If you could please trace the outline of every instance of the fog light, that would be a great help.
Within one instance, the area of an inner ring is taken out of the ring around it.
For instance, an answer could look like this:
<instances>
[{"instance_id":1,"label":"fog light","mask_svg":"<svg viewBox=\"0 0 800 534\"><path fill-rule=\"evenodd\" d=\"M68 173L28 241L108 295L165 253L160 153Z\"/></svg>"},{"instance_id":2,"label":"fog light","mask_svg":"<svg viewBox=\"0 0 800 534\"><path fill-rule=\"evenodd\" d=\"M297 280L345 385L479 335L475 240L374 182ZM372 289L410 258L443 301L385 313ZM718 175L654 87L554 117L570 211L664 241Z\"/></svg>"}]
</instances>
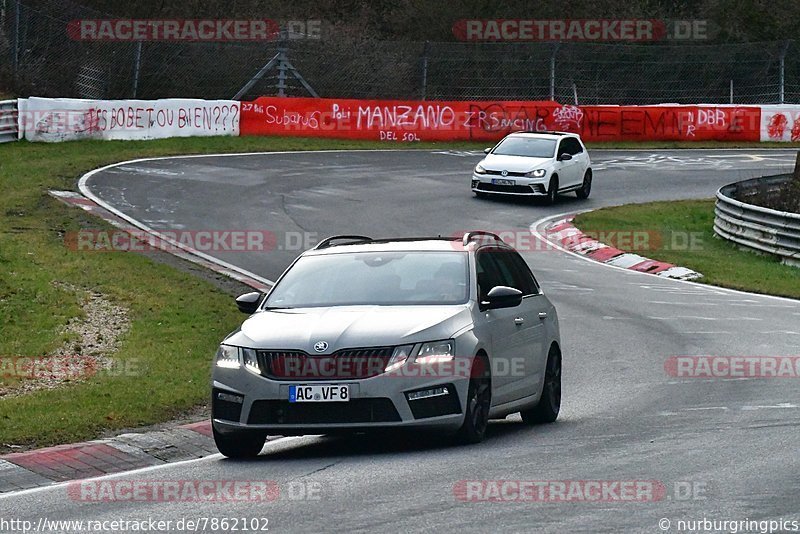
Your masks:
<instances>
[{"instance_id":1,"label":"fog light","mask_svg":"<svg viewBox=\"0 0 800 534\"><path fill-rule=\"evenodd\" d=\"M409 401L425 399L435 397L444 396L449 394L448 388L443 386L430 389L412 392L408 393L407 397Z\"/></svg>"},{"instance_id":2,"label":"fog light","mask_svg":"<svg viewBox=\"0 0 800 534\"><path fill-rule=\"evenodd\" d=\"M472 180L472 188L477 188L479 183L479 181L477 180Z\"/></svg>"},{"instance_id":3,"label":"fog light","mask_svg":"<svg viewBox=\"0 0 800 534\"><path fill-rule=\"evenodd\" d=\"M242 396L230 394L222 392L217 392L217 399L223 401L230 402L238 404L243 404L243 398Z\"/></svg>"}]
</instances>

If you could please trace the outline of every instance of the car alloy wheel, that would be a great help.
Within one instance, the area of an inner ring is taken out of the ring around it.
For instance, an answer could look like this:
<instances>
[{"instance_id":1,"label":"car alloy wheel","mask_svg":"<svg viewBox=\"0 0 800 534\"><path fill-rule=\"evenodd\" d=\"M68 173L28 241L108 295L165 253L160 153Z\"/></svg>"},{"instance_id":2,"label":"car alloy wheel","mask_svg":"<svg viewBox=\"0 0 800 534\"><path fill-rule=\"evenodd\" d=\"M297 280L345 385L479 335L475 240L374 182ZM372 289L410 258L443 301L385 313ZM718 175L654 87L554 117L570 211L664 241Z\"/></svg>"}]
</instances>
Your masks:
<instances>
[{"instance_id":1,"label":"car alloy wheel","mask_svg":"<svg viewBox=\"0 0 800 534\"><path fill-rule=\"evenodd\" d=\"M587 170L584 176L583 181L582 187L576 191L576 194L579 199L585 199L589 197L591 191L592 183L592 174L591 170Z\"/></svg>"},{"instance_id":2,"label":"car alloy wheel","mask_svg":"<svg viewBox=\"0 0 800 534\"><path fill-rule=\"evenodd\" d=\"M465 419L457 435L457 441L467 444L480 442L484 439L489 419L489 413L491 405L491 379L488 359L484 357L476 357L471 374L467 397Z\"/></svg>"},{"instance_id":3,"label":"car alloy wheel","mask_svg":"<svg viewBox=\"0 0 800 534\"><path fill-rule=\"evenodd\" d=\"M546 201L548 205L552 205L556 202L558 191L559 182L557 177L553 177L550 181L548 188L547 194Z\"/></svg>"}]
</instances>

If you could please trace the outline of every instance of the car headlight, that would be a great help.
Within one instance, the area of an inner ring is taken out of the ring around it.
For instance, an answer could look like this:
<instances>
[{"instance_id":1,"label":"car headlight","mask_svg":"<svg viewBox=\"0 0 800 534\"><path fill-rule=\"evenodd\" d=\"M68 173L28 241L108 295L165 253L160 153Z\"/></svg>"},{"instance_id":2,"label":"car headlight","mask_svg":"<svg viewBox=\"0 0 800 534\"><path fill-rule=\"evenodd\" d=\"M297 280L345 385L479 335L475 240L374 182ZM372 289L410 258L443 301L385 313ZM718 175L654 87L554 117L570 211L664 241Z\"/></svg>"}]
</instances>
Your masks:
<instances>
[{"instance_id":1,"label":"car headlight","mask_svg":"<svg viewBox=\"0 0 800 534\"><path fill-rule=\"evenodd\" d=\"M239 348L234 346L224 345L220 345L215 356L215 365L218 367L230 369L239 369L240 367Z\"/></svg>"},{"instance_id":2,"label":"car headlight","mask_svg":"<svg viewBox=\"0 0 800 534\"><path fill-rule=\"evenodd\" d=\"M540 178L545 176L547 171L544 169L537 169L532 171L525 174L526 177Z\"/></svg>"},{"instance_id":3,"label":"car headlight","mask_svg":"<svg viewBox=\"0 0 800 534\"><path fill-rule=\"evenodd\" d=\"M241 351L243 364L245 369L256 374L262 374L259 366L255 349L246 348L242 348Z\"/></svg>"},{"instance_id":4,"label":"car headlight","mask_svg":"<svg viewBox=\"0 0 800 534\"><path fill-rule=\"evenodd\" d=\"M477 174L485 174L487 173L484 167L481 167L483 166L479 164L475 166L474 172Z\"/></svg>"},{"instance_id":5,"label":"car headlight","mask_svg":"<svg viewBox=\"0 0 800 534\"><path fill-rule=\"evenodd\" d=\"M455 345L454 340L439 341L424 343L420 348L415 359L415 363L424 364L433 364L453 361L455 357Z\"/></svg>"},{"instance_id":6,"label":"car headlight","mask_svg":"<svg viewBox=\"0 0 800 534\"><path fill-rule=\"evenodd\" d=\"M385 368L384 372L390 372L402 366L407 361L411 354L414 345L405 345L396 347L390 359Z\"/></svg>"}]
</instances>

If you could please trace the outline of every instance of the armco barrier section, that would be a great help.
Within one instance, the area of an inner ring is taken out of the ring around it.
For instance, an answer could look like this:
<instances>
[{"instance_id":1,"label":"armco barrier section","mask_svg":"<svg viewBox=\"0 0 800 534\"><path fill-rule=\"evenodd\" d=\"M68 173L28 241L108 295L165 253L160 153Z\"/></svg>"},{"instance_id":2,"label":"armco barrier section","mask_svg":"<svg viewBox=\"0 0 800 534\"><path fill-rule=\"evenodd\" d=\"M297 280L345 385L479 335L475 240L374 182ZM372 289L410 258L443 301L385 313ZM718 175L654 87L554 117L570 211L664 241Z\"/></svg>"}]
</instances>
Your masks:
<instances>
[{"instance_id":1,"label":"armco barrier section","mask_svg":"<svg viewBox=\"0 0 800 534\"><path fill-rule=\"evenodd\" d=\"M587 141L694 141L707 140L757 142L761 139L761 109L757 106L689 105L627 106L586 106L564 105L551 101L407 101L263 97L251 102L242 102L241 134L321 137L397 141L495 141L511 131L528 130L534 131L555 130L579 133Z\"/></svg>"},{"instance_id":2,"label":"armco barrier section","mask_svg":"<svg viewBox=\"0 0 800 534\"><path fill-rule=\"evenodd\" d=\"M17 100L4 100L0 102L0 143L14 141L18 140L18 127L17 104Z\"/></svg>"},{"instance_id":3,"label":"armco barrier section","mask_svg":"<svg viewBox=\"0 0 800 534\"><path fill-rule=\"evenodd\" d=\"M27 141L57 142L82 139L125 140L140 140L175 137L216 136L224 135L239 136L240 106L239 101L223 100L174 99L148 100L97 100L33 98L19 99L18 129Z\"/></svg>"},{"instance_id":4,"label":"armco barrier section","mask_svg":"<svg viewBox=\"0 0 800 534\"><path fill-rule=\"evenodd\" d=\"M766 197L779 191L782 185L792 179L791 175L777 175L752 179L726 185L718 190L715 211L714 230L717 235L741 246L780 257L784 263L800 267L800 214L784 212L750 204L739 200L757 195Z\"/></svg>"}]
</instances>

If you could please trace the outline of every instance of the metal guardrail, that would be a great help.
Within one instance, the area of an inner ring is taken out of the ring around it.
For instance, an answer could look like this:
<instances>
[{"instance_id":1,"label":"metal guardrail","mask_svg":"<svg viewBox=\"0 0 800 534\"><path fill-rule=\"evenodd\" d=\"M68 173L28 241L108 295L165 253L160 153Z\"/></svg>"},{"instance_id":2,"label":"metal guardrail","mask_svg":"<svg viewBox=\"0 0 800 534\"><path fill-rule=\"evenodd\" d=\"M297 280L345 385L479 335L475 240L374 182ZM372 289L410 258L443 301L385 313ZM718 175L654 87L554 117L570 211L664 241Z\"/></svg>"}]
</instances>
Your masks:
<instances>
[{"instance_id":1,"label":"metal guardrail","mask_svg":"<svg viewBox=\"0 0 800 534\"><path fill-rule=\"evenodd\" d=\"M747 248L781 257L783 263L800 267L800 214L780 211L746 203L742 201L757 196L768 198L780 192L781 186L793 178L791 174L756 178L726 185L720 188L716 195L714 230L718 236Z\"/></svg>"},{"instance_id":2,"label":"metal guardrail","mask_svg":"<svg viewBox=\"0 0 800 534\"><path fill-rule=\"evenodd\" d=\"M17 100L4 100L0 102L0 143L14 141L18 140L18 109Z\"/></svg>"}]
</instances>

